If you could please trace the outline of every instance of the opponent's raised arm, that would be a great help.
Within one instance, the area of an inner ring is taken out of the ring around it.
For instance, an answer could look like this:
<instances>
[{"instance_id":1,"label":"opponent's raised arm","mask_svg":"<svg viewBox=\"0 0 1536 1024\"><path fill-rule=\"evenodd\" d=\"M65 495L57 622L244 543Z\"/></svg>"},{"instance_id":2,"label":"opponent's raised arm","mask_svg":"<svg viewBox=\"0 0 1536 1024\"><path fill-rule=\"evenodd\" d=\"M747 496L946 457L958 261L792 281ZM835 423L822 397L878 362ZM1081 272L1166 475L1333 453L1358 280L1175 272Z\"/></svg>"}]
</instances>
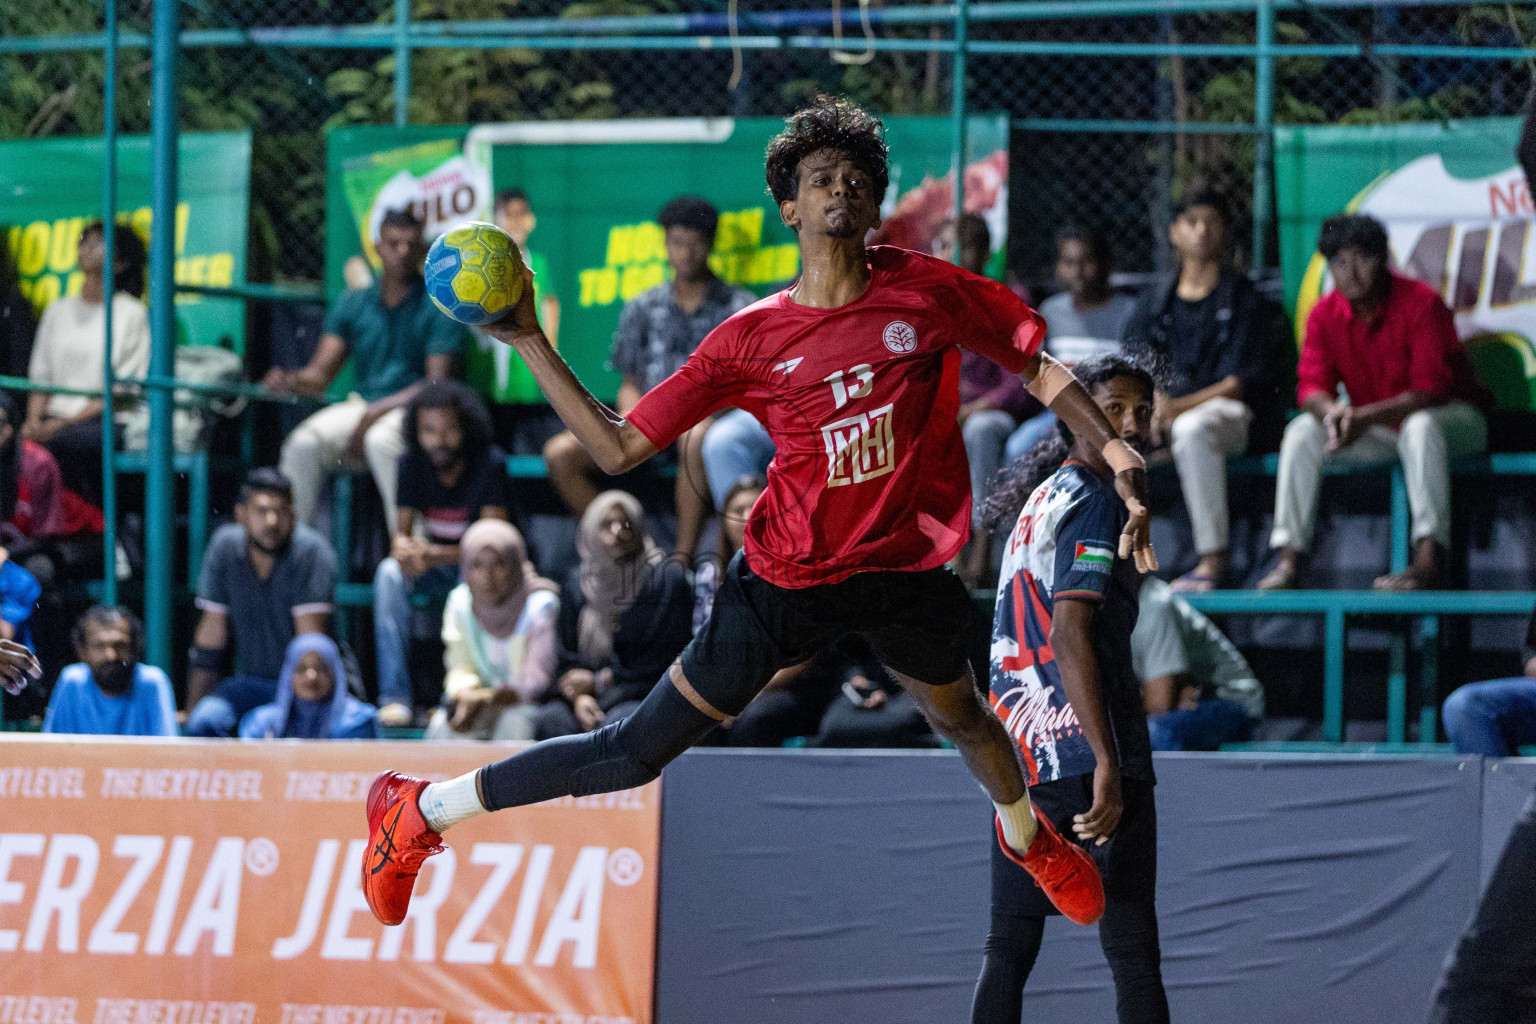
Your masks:
<instances>
[{"instance_id":1,"label":"opponent's raised arm","mask_svg":"<svg viewBox=\"0 0 1536 1024\"><path fill-rule=\"evenodd\" d=\"M1075 435L1099 450L1115 475L1115 488L1127 507L1129 518L1120 539L1120 557L1130 557L1133 553L1136 566L1142 573L1156 570L1158 563L1150 539L1150 519L1145 460L1116 433L1092 398L1066 367L1048 354L1042 352L1032 355L1024 371L1027 389L1060 418Z\"/></svg>"},{"instance_id":2,"label":"opponent's raised arm","mask_svg":"<svg viewBox=\"0 0 1536 1024\"><path fill-rule=\"evenodd\" d=\"M531 271L525 271L525 282L521 298L511 314L484 328L492 337L511 346L522 357L550 405L604 472L615 475L628 471L653 456L657 450L639 429L599 401L587 390L547 338L538 322Z\"/></svg>"}]
</instances>

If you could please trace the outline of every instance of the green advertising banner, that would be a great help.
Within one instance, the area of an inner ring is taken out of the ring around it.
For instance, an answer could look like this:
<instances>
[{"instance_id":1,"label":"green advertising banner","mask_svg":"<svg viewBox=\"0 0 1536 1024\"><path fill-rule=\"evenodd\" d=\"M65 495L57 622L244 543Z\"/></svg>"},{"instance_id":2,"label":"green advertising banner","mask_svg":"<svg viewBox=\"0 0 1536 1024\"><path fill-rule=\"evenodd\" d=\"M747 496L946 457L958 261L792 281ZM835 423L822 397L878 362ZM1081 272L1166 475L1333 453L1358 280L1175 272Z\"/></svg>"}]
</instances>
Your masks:
<instances>
[{"instance_id":1,"label":"green advertising banner","mask_svg":"<svg viewBox=\"0 0 1536 1024\"><path fill-rule=\"evenodd\" d=\"M1515 117L1452 122L1359 127L1293 127L1276 129L1276 178L1282 262L1287 297L1293 305L1299 344L1309 310L1331 286L1325 262L1315 249L1318 230L1325 217L1345 211L1369 214L1385 223L1398 269L1437 288L1455 313L1457 325L1482 380L1493 390L1499 410L1536 411L1536 249L1531 230L1533 207L1530 188L1513 155L1520 127Z\"/></svg>"},{"instance_id":2,"label":"green advertising banner","mask_svg":"<svg viewBox=\"0 0 1536 1024\"><path fill-rule=\"evenodd\" d=\"M690 193L708 198L722 213L711 265L726 280L765 295L793 279L800 269L794 240L765 189L762 159L768 140L783 127L782 119L762 118L509 123L452 129L338 129L329 135L327 279L333 291L341 289L348 260L371 257L372 231L386 209L407 205L426 221L431 236L458 220L491 218L491 195L504 188L524 191L531 211L525 250L536 277L541 318L574 371L602 398L614 397L619 380L606 363L623 301L663 281L669 273L656 214L670 197ZM945 118L893 118L887 120L892 164L885 223L876 240L928 250L952 207L951 122ZM966 172L967 208L987 218L1000 259L1006 232L1007 122L1002 116L971 119ZM467 379L497 402L542 402L531 376L510 349L481 337L470 354Z\"/></svg>"},{"instance_id":3,"label":"green advertising banner","mask_svg":"<svg viewBox=\"0 0 1536 1024\"><path fill-rule=\"evenodd\" d=\"M19 273L21 288L39 312L60 295L78 293L84 278L76 268L77 243L82 226L101 214L103 140L71 138L0 142L0 217L12 263ZM224 287L245 282L247 242L251 141L249 132L182 134L178 160L178 202L175 227L175 276L177 283ZM245 302L184 294L176 298L180 337L191 344L217 344L226 339L237 353L245 350ZM150 139L146 136L123 136L118 141L118 221L132 226L147 242L151 225L150 190Z\"/></svg>"}]
</instances>

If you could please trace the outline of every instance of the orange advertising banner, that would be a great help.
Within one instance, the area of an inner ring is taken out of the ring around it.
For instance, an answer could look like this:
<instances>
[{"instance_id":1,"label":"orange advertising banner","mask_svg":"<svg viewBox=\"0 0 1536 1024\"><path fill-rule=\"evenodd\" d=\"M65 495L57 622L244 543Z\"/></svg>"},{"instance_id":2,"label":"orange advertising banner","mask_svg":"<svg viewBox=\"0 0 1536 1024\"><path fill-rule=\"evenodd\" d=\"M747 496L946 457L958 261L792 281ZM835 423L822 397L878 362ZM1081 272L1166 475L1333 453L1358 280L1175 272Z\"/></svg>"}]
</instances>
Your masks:
<instances>
[{"instance_id":1,"label":"orange advertising banner","mask_svg":"<svg viewBox=\"0 0 1536 1024\"><path fill-rule=\"evenodd\" d=\"M387 768L436 779L452 778L509 752L502 745L282 741L250 742L22 736L0 743L0 1024L649 1024L652 1018L661 783L604 796L555 801L476 818L447 835L448 852L426 861L405 923L385 929L369 913L359 883L366 836L364 797L376 773Z\"/></svg>"}]
</instances>

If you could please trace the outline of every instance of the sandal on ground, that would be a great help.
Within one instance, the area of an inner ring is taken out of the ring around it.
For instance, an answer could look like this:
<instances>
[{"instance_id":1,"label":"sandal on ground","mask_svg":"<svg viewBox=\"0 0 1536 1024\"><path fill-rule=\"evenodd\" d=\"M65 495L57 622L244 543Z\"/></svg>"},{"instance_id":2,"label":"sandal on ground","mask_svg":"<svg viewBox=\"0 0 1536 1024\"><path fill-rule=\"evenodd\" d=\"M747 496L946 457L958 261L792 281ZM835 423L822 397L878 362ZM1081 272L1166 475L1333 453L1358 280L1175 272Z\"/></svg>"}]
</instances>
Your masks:
<instances>
[{"instance_id":1,"label":"sandal on ground","mask_svg":"<svg viewBox=\"0 0 1536 1024\"><path fill-rule=\"evenodd\" d=\"M1219 580L1214 576L1197 569L1188 572L1171 582L1170 587L1175 593L1206 593L1218 589Z\"/></svg>"},{"instance_id":2,"label":"sandal on ground","mask_svg":"<svg viewBox=\"0 0 1536 1024\"><path fill-rule=\"evenodd\" d=\"M1255 586L1254 590L1269 592L1290 590L1296 588L1297 570L1290 569L1278 563Z\"/></svg>"},{"instance_id":3,"label":"sandal on ground","mask_svg":"<svg viewBox=\"0 0 1536 1024\"><path fill-rule=\"evenodd\" d=\"M1376 579L1373 584L1374 590L1384 592L1411 592L1437 589L1439 582L1439 575L1437 570L1411 567L1401 572L1388 574Z\"/></svg>"},{"instance_id":4,"label":"sandal on ground","mask_svg":"<svg viewBox=\"0 0 1536 1024\"><path fill-rule=\"evenodd\" d=\"M396 702L380 707L377 717L380 725L384 727L406 727L411 725L413 716L411 708L401 703Z\"/></svg>"}]
</instances>

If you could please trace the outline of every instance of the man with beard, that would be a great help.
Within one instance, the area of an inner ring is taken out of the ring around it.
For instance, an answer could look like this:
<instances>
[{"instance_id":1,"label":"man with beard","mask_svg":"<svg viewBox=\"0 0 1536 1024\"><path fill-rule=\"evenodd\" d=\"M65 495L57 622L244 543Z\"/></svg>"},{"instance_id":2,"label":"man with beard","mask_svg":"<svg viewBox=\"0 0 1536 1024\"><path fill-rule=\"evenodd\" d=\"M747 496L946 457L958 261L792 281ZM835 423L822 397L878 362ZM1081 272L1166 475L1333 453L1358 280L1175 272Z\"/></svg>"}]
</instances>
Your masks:
<instances>
[{"instance_id":1,"label":"man with beard","mask_svg":"<svg viewBox=\"0 0 1536 1024\"><path fill-rule=\"evenodd\" d=\"M127 608L93 606L77 621L72 637L80 662L66 667L60 674L53 691L43 729L43 733L173 737L178 734L173 693L169 679L157 668L139 663L143 628Z\"/></svg>"},{"instance_id":2,"label":"man with beard","mask_svg":"<svg viewBox=\"0 0 1536 1024\"><path fill-rule=\"evenodd\" d=\"M297 634L324 633L332 605L337 568L336 557L322 534L296 522L290 481L276 468L257 468L246 477L235 510L237 520L216 530L203 559L196 603L202 613L189 657L187 733L199 737L231 737L245 713L274 700L287 647ZM235 645L235 672L214 687L223 666L232 628Z\"/></svg>"},{"instance_id":3,"label":"man with beard","mask_svg":"<svg viewBox=\"0 0 1536 1024\"><path fill-rule=\"evenodd\" d=\"M422 388L407 407L403 428L407 449L398 462L399 503L390 556L379 564L374 577L374 621L381 725L408 725L414 716L413 686L408 668L413 595L423 595L440 619L447 595L459 582L460 540L470 525L481 518L507 520L510 503L505 453L493 443L490 416L477 394L465 385L451 381L432 381Z\"/></svg>"},{"instance_id":4,"label":"man with beard","mask_svg":"<svg viewBox=\"0 0 1536 1024\"><path fill-rule=\"evenodd\" d=\"M450 378L468 336L465 328L441 314L426 295L421 276L425 250L421 224L409 210L391 210L382 217L376 242L381 277L366 287L344 293L329 308L320 340L307 365L298 369L271 368L263 383L277 393L324 400L348 360L353 368L352 394L307 417L284 441L279 465L293 485L295 511L299 521L313 526L320 494L329 474L366 464L379 491L387 524L393 526L397 496L396 463L405 446L402 431L403 409L425 381Z\"/></svg>"},{"instance_id":5,"label":"man with beard","mask_svg":"<svg viewBox=\"0 0 1536 1024\"><path fill-rule=\"evenodd\" d=\"M783 221L797 236L802 275L790 288L736 313L710 333L681 367L621 417L586 391L540 330L529 292L510 316L486 329L520 353L555 410L606 473L619 474L644 462L722 408L745 408L766 426L778 452L747 524L744 546L725 569L709 619L632 714L590 733L551 739L454 780L433 784L387 771L376 780L367 802L370 838L361 869L369 908L387 925L403 921L421 862L441 850L441 831L489 811L642 786L720 723L740 714L778 671L803 662L850 632L866 636L880 662L915 700L937 732L951 740L996 807L1000 840L1072 921L1090 924L1103 912L1103 891L1091 859L1032 808L1012 739L980 698L968 662L971 597L947 564L969 538L972 493L958 419L960 346L980 352L1014 373L1100 458L1129 510L1118 508L1124 533L1103 538L1148 571L1157 568L1147 536L1145 465L1069 371L1040 350L1045 324L1007 288L924 254L866 245L890 181L881 122L845 101L820 96L792 117L768 148L766 177Z\"/></svg>"}]
</instances>

